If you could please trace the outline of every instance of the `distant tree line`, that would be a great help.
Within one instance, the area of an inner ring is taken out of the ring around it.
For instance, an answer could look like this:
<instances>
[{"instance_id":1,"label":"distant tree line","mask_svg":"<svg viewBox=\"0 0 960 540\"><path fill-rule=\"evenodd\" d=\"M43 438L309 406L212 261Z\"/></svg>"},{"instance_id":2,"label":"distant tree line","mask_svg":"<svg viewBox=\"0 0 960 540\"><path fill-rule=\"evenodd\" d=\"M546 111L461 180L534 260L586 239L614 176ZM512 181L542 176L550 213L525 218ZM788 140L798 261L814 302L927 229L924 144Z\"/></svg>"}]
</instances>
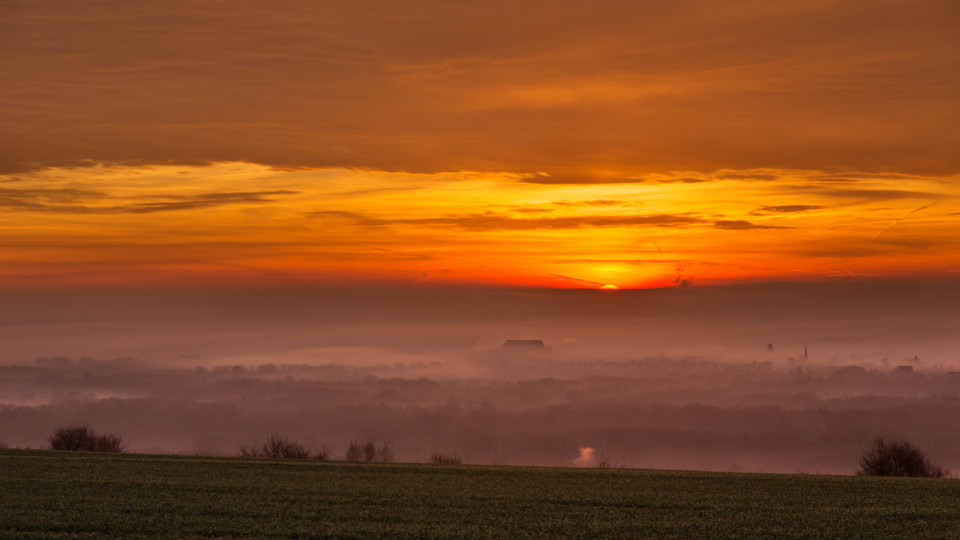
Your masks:
<instances>
[{"instance_id":1,"label":"distant tree line","mask_svg":"<svg viewBox=\"0 0 960 540\"><path fill-rule=\"evenodd\" d=\"M950 475L948 470L930 460L920 449L903 439L886 439L878 435L870 447L865 450L860 459L860 467L855 474L862 476L944 477ZM51 449L66 451L123 452L126 447L120 437L112 433L97 433L86 424L58 426L48 440ZM238 456L248 458L290 459L308 459L327 460L331 453L326 444L314 449L294 440L273 433L263 441L241 446ZM346 461L385 463L394 461L394 450L386 443L350 441L345 456ZM460 453L449 454L434 452L429 461L436 465L462 464ZM612 467L609 457L597 460L594 466L601 468ZM0 450L8 446L0 440Z\"/></svg>"},{"instance_id":2,"label":"distant tree line","mask_svg":"<svg viewBox=\"0 0 960 540\"><path fill-rule=\"evenodd\" d=\"M48 440L51 449L66 451L121 452L126 448L120 437L111 433L97 433L85 425L69 425L58 427ZM317 448L311 448L297 441L273 433L262 441L240 446L238 456L246 458L292 459L308 459L325 460L329 458L331 452L325 444ZM350 441L345 457L346 461L373 462L394 462L394 451L387 443L377 444L371 441L363 443ZM445 458L443 463L453 462L453 457ZM0 440L0 449L7 447ZM456 455L457 464L460 458Z\"/></svg>"}]
</instances>

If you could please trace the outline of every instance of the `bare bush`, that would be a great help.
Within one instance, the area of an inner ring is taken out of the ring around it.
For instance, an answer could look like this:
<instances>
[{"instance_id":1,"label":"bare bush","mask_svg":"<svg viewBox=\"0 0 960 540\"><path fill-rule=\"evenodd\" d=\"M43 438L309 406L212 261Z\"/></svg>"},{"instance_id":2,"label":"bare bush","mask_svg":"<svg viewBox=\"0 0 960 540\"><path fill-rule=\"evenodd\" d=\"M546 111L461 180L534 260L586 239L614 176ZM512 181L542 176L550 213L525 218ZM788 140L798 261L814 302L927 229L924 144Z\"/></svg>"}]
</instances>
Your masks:
<instances>
[{"instance_id":1,"label":"bare bush","mask_svg":"<svg viewBox=\"0 0 960 540\"><path fill-rule=\"evenodd\" d=\"M361 461L361 450L359 445L352 440L349 444L345 457L345 461Z\"/></svg>"},{"instance_id":2,"label":"bare bush","mask_svg":"<svg viewBox=\"0 0 960 540\"><path fill-rule=\"evenodd\" d=\"M904 440L898 439L888 441L879 436L874 439L873 445L864 452L860 459L860 469L856 475L869 476L946 477L948 472L939 465L930 461L921 450Z\"/></svg>"},{"instance_id":3,"label":"bare bush","mask_svg":"<svg viewBox=\"0 0 960 540\"><path fill-rule=\"evenodd\" d=\"M107 433L96 435L93 440L92 450L98 452L122 452L124 448L120 437L114 434Z\"/></svg>"},{"instance_id":4,"label":"bare bush","mask_svg":"<svg viewBox=\"0 0 960 540\"><path fill-rule=\"evenodd\" d=\"M277 435L270 435L263 445L263 449L267 457L273 458L307 459L310 455L309 450L303 445L297 441L289 440Z\"/></svg>"},{"instance_id":5,"label":"bare bush","mask_svg":"<svg viewBox=\"0 0 960 540\"><path fill-rule=\"evenodd\" d=\"M239 457L248 458L253 458L266 457L261 454L261 446L254 444L248 445L241 445L239 449Z\"/></svg>"},{"instance_id":6,"label":"bare bush","mask_svg":"<svg viewBox=\"0 0 960 540\"><path fill-rule=\"evenodd\" d=\"M121 452L125 449L120 437L112 433L98 434L87 426L83 425L59 426L49 439L52 450L108 452Z\"/></svg>"},{"instance_id":7,"label":"bare bush","mask_svg":"<svg viewBox=\"0 0 960 540\"><path fill-rule=\"evenodd\" d=\"M367 442L363 448L363 455L364 461L371 462L375 460L377 453L377 448L374 442Z\"/></svg>"},{"instance_id":8,"label":"bare bush","mask_svg":"<svg viewBox=\"0 0 960 540\"><path fill-rule=\"evenodd\" d=\"M380 462L385 463L394 462L394 454L393 449L388 446L386 443L377 448L374 460Z\"/></svg>"},{"instance_id":9,"label":"bare bush","mask_svg":"<svg viewBox=\"0 0 960 540\"><path fill-rule=\"evenodd\" d=\"M240 457L253 458L288 459L312 459L325 460L329 455L329 451L325 444L318 449L312 450L299 442L294 440L290 440L272 433L264 442L241 446L239 450Z\"/></svg>"},{"instance_id":10,"label":"bare bush","mask_svg":"<svg viewBox=\"0 0 960 540\"><path fill-rule=\"evenodd\" d=\"M312 452L311 458L318 460L325 460L329 458L331 452L330 451L326 444L322 444L319 448L314 448Z\"/></svg>"},{"instance_id":11,"label":"bare bush","mask_svg":"<svg viewBox=\"0 0 960 540\"><path fill-rule=\"evenodd\" d=\"M361 448L359 444L351 440L348 447L345 458L346 461L362 461L361 456Z\"/></svg>"},{"instance_id":12,"label":"bare bush","mask_svg":"<svg viewBox=\"0 0 960 540\"><path fill-rule=\"evenodd\" d=\"M49 440L52 450L80 451L84 449L88 446L92 446L94 435L92 431L86 426L79 425L59 426Z\"/></svg>"},{"instance_id":13,"label":"bare bush","mask_svg":"<svg viewBox=\"0 0 960 540\"><path fill-rule=\"evenodd\" d=\"M0 449L8 449L9 447L4 441L0 440Z\"/></svg>"},{"instance_id":14,"label":"bare bush","mask_svg":"<svg viewBox=\"0 0 960 540\"><path fill-rule=\"evenodd\" d=\"M436 452L431 455L431 463L439 465L454 464L458 465L462 463L462 457L458 454L450 454L436 453Z\"/></svg>"},{"instance_id":15,"label":"bare bush","mask_svg":"<svg viewBox=\"0 0 960 540\"><path fill-rule=\"evenodd\" d=\"M392 462L394 458L393 450L385 443L379 446L371 441L362 443L351 441L347 449L346 458L347 461L382 462Z\"/></svg>"}]
</instances>

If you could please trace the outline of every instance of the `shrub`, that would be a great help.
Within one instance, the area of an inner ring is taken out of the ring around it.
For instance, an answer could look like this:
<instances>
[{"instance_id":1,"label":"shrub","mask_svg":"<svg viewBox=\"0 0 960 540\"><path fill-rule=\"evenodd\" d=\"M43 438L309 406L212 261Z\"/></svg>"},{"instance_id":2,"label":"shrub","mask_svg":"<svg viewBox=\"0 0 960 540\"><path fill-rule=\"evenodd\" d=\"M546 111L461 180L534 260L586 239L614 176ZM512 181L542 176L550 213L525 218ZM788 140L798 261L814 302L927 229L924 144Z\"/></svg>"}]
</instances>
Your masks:
<instances>
[{"instance_id":1,"label":"shrub","mask_svg":"<svg viewBox=\"0 0 960 540\"><path fill-rule=\"evenodd\" d=\"M457 465L462 463L462 457L458 454L451 454L433 453L431 457L431 463L440 465L451 464L457 464Z\"/></svg>"},{"instance_id":2,"label":"shrub","mask_svg":"<svg viewBox=\"0 0 960 540\"><path fill-rule=\"evenodd\" d=\"M0 440L0 449L7 449L9 448L7 444L4 441Z\"/></svg>"},{"instance_id":3,"label":"shrub","mask_svg":"<svg viewBox=\"0 0 960 540\"><path fill-rule=\"evenodd\" d=\"M124 448L121 438L113 433L98 434L85 425L70 425L58 427L49 439L52 450L108 452L122 452Z\"/></svg>"},{"instance_id":4,"label":"shrub","mask_svg":"<svg viewBox=\"0 0 960 540\"><path fill-rule=\"evenodd\" d=\"M313 459L324 460L329 456L329 451L325 445L314 451L297 441L288 439L274 434L269 436L263 443L241 446L239 451L240 457L255 458L288 459Z\"/></svg>"},{"instance_id":5,"label":"shrub","mask_svg":"<svg viewBox=\"0 0 960 540\"><path fill-rule=\"evenodd\" d=\"M944 477L949 473L940 466L930 461L921 450L904 440L898 439L888 441L879 436L874 439L873 445L864 452L860 459L860 469L856 474L866 476L897 476L920 477Z\"/></svg>"},{"instance_id":6,"label":"shrub","mask_svg":"<svg viewBox=\"0 0 960 540\"><path fill-rule=\"evenodd\" d=\"M313 449L312 456L311 454L312 459L321 460L325 460L329 458L330 453L330 449L324 444L319 448Z\"/></svg>"},{"instance_id":7,"label":"shrub","mask_svg":"<svg viewBox=\"0 0 960 540\"><path fill-rule=\"evenodd\" d=\"M386 444L378 446L373 442L367 442L362 444L351 440L348 447L345 460L350 461L381 462L392 462L394 458L393 450Z\"/></svg>"},{"instance_id":8,"label":"shrub","mask_svg":"<svg viewBox=\"0 0 960 540\"><path fill-rule=\"evenodd\" d=\"M93 439L92 451L101 452L122 452L124 448L120 437L115 434L105 434L95 435Z\"/></svg>"},{"instance_id":9,"label":"shrub","mask_svg":"<svg viewBox=\"0 0 960 540\"><path fill-rule=\"evenodd\" d=\"M368 442L364 445L362 454L365 461L370 462L375 461L377 454L377 448L374 442Z\"/></svg>"},{"instance_id":10,"label":"shrub","mask_svg":"<svg viewBox=\"0 0 960 540\"><path fill-rule=\"evenodd\" d=\"M362 461L361 457L361 453L362 453L360 444L353 441L352 440L349 444L345 457L346 461Z\"/></svg>"},{"instance_id":11,"label":"shrub","mask_svg":"<svg viewBox=\"0 0 960 540\"><path fill-rule=\"evenodd\" d=\"M303 445L297 441L292 441L276 435L270 435L265 442L263 446L264 453L270 458L280 458L305 459L310 456L309 450Z\"/></svg>"},{"instance_id":12,"label":"shrub","mask_svg":"<svg viewBox=\"0 0 960 540\"><path fill-rule=\"evenodd\" d=\"M387 444L383 444L376 450L374 460L380 462L385 463L394 462L394 454L392 449Z\"/></svg>"},{"instance_id":13,"label":"shrub","mask_svg":"<svg viewBox=\"0 0 960 540\"><path fill-rule=\"evenodd\" d=\"M261 447L257 445L254 444L250 445L241 445L239 449L239 457L248 458L253 458L266 457L261 454Z\"/></svg>"}]
</instances>

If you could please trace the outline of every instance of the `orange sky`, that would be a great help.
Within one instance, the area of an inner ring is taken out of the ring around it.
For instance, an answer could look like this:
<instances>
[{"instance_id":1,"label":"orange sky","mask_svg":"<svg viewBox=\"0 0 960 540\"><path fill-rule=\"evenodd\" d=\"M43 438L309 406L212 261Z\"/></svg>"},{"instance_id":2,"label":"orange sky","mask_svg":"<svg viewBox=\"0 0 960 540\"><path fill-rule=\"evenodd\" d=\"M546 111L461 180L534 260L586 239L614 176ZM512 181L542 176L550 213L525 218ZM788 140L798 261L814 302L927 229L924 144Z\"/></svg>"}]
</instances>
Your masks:
<instances>
[{"instance_id":1,"label":"orange sky","mask_svg":"<svg viewBox=\"0 0 960 540\"><path fill-rule=\"evenodd\" d=\"M735 281L958 277L960 263L960 6L952 1L839 2L488 2L236 2L227 6L199 1L123 4L75 2L5 3L0 13L0 266L0 287L374 283L575 287L645 287Z\"/></svg>"}]
</instances>

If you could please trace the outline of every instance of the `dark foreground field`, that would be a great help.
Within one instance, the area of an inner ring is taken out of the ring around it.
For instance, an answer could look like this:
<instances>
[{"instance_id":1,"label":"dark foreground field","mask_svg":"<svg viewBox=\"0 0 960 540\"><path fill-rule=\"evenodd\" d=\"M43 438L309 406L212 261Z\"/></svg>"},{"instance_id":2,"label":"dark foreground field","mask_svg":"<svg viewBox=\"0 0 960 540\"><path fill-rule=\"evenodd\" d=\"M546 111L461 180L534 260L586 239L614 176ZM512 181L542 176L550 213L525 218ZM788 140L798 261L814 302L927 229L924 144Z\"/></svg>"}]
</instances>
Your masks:
<instances>
[{"instance_id":1,"label":"dark foreground field","mask_svg":"<svg viewBox=\"0 0 960 540\"><path fill-rule=\"evenodd\" d=\"M948 480L716 473L637 470L446 466L298 461L274 461L166 456L91 454L0 450L0 538L268 537L307 538L426 537L632 537L718 538L734 537L957 538L960 533L960 481Z\"/></svg>"}]
</instances>

